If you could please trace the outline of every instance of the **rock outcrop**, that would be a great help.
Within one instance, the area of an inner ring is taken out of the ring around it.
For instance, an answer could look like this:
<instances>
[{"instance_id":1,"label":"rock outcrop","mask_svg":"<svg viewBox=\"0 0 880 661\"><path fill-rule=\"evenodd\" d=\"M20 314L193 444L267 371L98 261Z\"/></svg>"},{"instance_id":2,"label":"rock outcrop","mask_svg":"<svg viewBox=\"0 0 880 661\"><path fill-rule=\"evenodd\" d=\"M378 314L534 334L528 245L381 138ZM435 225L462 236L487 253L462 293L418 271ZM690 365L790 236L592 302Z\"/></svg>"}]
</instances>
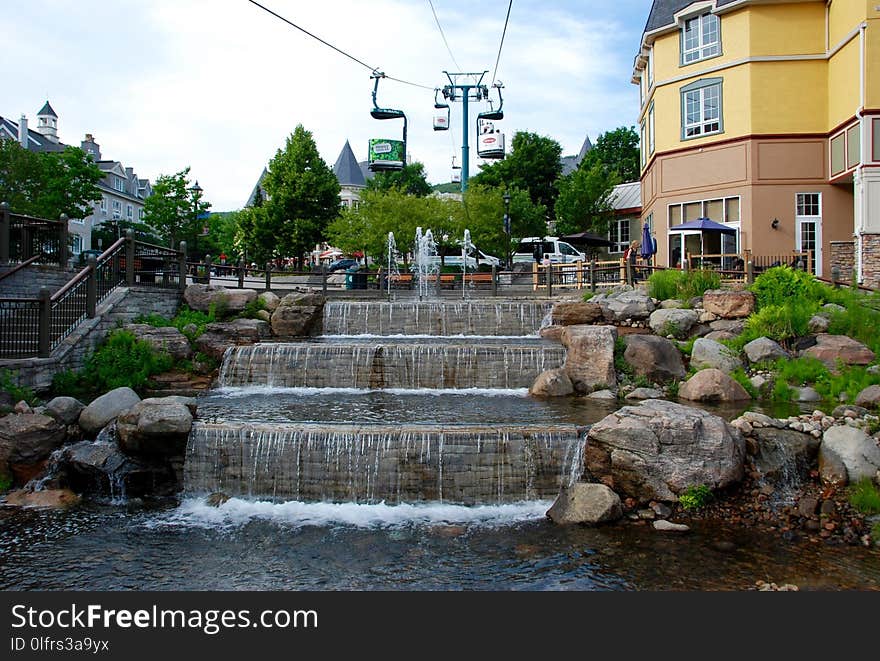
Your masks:
<instances>
[{"instance_id":1,"label":"rock outcrop","mask_svg":"<svg viewBox=\"0 0 880 661\"><path fill-rule=\"evenodd\" d=\"M562 368L558 368L545 371L538 376L529 391L530 395L541 397L557 397L571 395L574 391L573 385L569 377Z\"/></svg>"},{"instance_id":2,"label":"rock outcrop","mask_svg":"<svg viewBox=\"0 0 880 661\"><path fill-rule=\"evenodd\" d=\"M576 483L568 487L564 487L551 507L546 514L554 523L561 525L581 524L594 525L614 521L621 518L623 514L620 497L606 485L593 483Z\"/></svg>"},{"instance_id":3,"label":"rock outcrop","mask_svg":"<svg viewBox=\"0 0 880 661\"><path fill-rule=\"evenodd\" d=\"M192 427L195 399L173 396L162 398L149 398L141 401L117 418L117 431L120 447L127 455L168 456L182 455L185 449L188 435Z\"/></svg>"},{"instance_id":4,"label":"rock outcrop","mask_svg":"<svg viewBox=\"0 0 880 661\"><path fill-rule=\"evenodd\" d=\"M742 385L720 370L711 368L700 371L679 387L678 397L691 401L712 402L731 402L748 400L752 398Z\"/></svg>"},{"instance_id":5,"label":"rock outcrop","mask_svg":"<svg viewBox=\"0 0 880 661\"><path fill-rule=\"evenodd\" d=\"M778 343L771 339L766 337L760 337L746 344L743 349L750 363L774 362L780 358L790 358L789 354Z\"/></svg>"},{"instance_id":6,"label":"rock outcrop","mask_svg":"<svg viewBox=\"0 0 880 661\"><path fill-rule=\"evenodd\" d=\"M558 326L583 325L594 324L602 321L604 317L601 306L596 303L590 302L561 302L554 305L551 312L551 324Z\"/></svg>"},{"instance_id":7,"label":"rock outcrop","mask_svg":"<svg viewBox=\"0 0 880 661\"><path fill-rule=\"evenodd\" d=\"M804 350L801 355L812 357L821 361L830 369L835 370L839 361L844 365L867 365L873 362L877 356L863 344L847 336L839 335L819 334L816 338L816 344Z\"/></svg>"},{"instance_id":8,"label":"rock outcrop","mask_svg":"<svg viewBox=\"0 0 880 661\"><path fill-rule=\"evenodd\" d=\"M121 387L110 391L92 401L81 413L79 419L79 425L85 434L96 434L119 415L141 401L136 392L129 387Z\"/></svg>"},{"instance_id":9,"label":"rock outcrop","mask_svg":"<svg viewBox=\"0 0 880 661\"><path fill-rule=\"evenodd\" d=\"M654 383L664 383L678 379L683 379L686 374L680 351L671 341L665 338L651 335L629 335L625 337L626 347L624 354L624 359L633 369L634 376L642 376Z\"/></svg>"},{"instance_id":10,"label":"rock outcrop","mask_svg":"<svg viewBox=\"0 0 880 661\"><path fill-rule=\"evenodd\" d=\"M819 452L819 466L822 479L839 484L856 482L862 479L875 479L880 466L880 448L875 440L860 429L845 425L831 427L824 432Z\"/></svg>"},{"instance_id":11,"label":"rock outcrop","mask_svg":"<svg viewBox=\"0 0 880 661\"><path fill-rule=\"evenodd\" d=\"M742 361L732 350L716 341L704 338L699 338L694 343L692 350L690 365L697 369L714 368L729 374L742 366Z\"/></svg>"},{"instance_id":12,"label":"rock outcrop","mask_svg":"<svg viewBox=\"0 0 880 661\"><path fill-rule=\"evenodd\" d=\"M703 308L708 312L713 314L722 319L735 319L748 317L755 309L755 297L751 292L743 290L732 290L720 289L706 291L703 296Z\"/></svg>"},{"instance_id":13,"label":"rock outcrop","mask_svg":"<svg viewBox=\"0 0 880 661\"><path fill-rule=\"evenodd\" d=\"M617 382L614 361L614 350L617 330L611 326L594 326L578 325L565 327L562 336L562 343L567 349L565 362L563 369L571 381L577 393L585 393L604 388L616 388Z\"/></svg>"},{"instance_id":14,"label":"rock outcrop","mask_svg":"<svg viewBox=\"0 0 880 661\"><path fill-rule=\"evenodd\" d=\"M187 337L175 327L156 327L146 324L126 324L123 329L134 334L137 339L148 343L155 351L166 352L176 360L185 360L191 356L192 351Z\"/></svg>"},{"instance_id":15,"label":"rock outcrop","mask_svg":"<svg viewBox=\"0 0 880 661\"><path fill-rule=\"evenodd\" d=\"M222 358L227 348L234 345L253 344L272 336L268 322L256 319L236 319L228 322L215 322L207 325L203 334L197 338L196 343L199 350L218 360Z\"/></svg>"},{"instance_id":16,"label":"rock outcrop","mask_svg":"<svg viewBox=\"0 0 880 661\"><path fill-rule=\"evenodd\" d=\"M694 310L670 308L671 309L659 309L651 313L649 320L649 325L655 334L665 337L671 335L676 338L681 339L686 338L694 325L698 320L698 315Z\"/></svg>"},{"instance_id":17,"label":"rock outcrop","mask_svg":"<svg viewBox=\"0 0 880 661\"><path fill-rule=\"evenodd\" d=\"M234 313L243 311L247 305L257 299L257 291L250 289L228 289L221 286L198 284L190 284L184 292L184 300L188 306L194 310L208 312L213 304L215 311L226 313Z\"/></svg>"},{"instance_id":18,"label":"rock outcrop","mask_svg":"<svg viewBox=\"0 0 880 661\"><path fill-rule=\"evenodd\" d=\"M271 322L272 331L276 336L285 337L303 337L311 335L319 326L322 316L325 299L322 295L315 293L292 293L284 297L272 315Z\"/></svg>"}]
</instances>

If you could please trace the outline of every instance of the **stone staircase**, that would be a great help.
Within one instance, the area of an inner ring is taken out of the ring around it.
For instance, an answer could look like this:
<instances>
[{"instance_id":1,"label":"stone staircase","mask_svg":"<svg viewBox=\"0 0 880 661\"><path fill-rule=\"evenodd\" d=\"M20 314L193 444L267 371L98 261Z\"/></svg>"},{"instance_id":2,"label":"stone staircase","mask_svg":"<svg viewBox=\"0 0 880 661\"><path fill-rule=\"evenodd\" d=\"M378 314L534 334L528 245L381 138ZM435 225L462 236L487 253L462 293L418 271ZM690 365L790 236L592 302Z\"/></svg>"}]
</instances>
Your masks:
<instances>
[{"instance_id":1,"label":"stone staircase","mask_svg":"<svg viewBox=\"0 0 880 661\"><path fill-rule=\"evenodd\" d=\"M62 269L57 266L43 265L30 265L11 275L0 280L0 298L5 297L37 298L42 287L48 287L53 294L65 284L77 273L78 269ZM14 268L12 267L0 267L0 276Z\"/></svg>"}]
</instances>

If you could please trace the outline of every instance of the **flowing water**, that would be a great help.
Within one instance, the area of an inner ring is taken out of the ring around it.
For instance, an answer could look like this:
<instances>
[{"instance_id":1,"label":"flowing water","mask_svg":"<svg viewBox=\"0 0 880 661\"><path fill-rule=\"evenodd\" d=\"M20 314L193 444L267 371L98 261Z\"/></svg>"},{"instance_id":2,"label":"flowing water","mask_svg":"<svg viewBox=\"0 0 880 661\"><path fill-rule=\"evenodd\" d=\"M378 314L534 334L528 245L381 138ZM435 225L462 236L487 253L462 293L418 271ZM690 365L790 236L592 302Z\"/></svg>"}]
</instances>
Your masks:
<instances>
[{"instance_id":1,"label":"flowing water","mask_svg":"<svg viewBox=\"0 0 880 661\"><path fill-rule=\"evenodd\" d=\"M698 521L689 536L668 536L629 522L595 529L554 527L544 516L558 490L581 477L587 427L614 408L588 399L537 400L525 391L539 371L560 365L565 355L536 335L548 309L545 301L327 303L322 337L303 342L267 344L230 350L221 369L223 386L200 398L199 419L190 436L184 468L185 491L179 504L151 510L138 505L86 505L68 512L0 510L0 589L158 589L162 590L279 589L492 589L496 590L747 589L757 580L794 583L805 589L880 588L880 554L873 550L822 546L772 533L730 528ZM208 507L204 496L217 490L233 497L219 507Z\"/></svg>"}]
</instances>

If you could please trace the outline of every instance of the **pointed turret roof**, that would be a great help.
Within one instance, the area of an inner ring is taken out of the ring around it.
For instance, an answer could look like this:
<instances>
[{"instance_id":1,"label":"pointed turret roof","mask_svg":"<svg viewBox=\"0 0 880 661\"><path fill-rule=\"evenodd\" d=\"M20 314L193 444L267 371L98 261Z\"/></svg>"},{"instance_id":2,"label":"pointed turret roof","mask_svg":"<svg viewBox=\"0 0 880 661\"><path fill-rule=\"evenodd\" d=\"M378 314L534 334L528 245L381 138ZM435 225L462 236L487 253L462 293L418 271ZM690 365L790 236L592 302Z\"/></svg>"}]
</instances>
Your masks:
<instances>
[{"instance_id":1,"label":"pointed turret roof","mask_svg":"<svg viewBox=\"0 0 880 661\"><path fill-rule=\"evenodd\" d=\"M333 168L333 170L341 186L349 186L366 187L366 182L363 173L353 153L352 149L348 140L346 142Z\"/></svg>"},{"instance_id":2,"label":"pointed turret roof","mask_svg":"<svg viewBox=\"0 0 880 661\"><path fill-rule=\"evenodd\" d=\"M38 111L37 116L48 115L52 116L57 118L57 115L50 105L48 99L42 108Z\"/></svg>"}]
</instances>

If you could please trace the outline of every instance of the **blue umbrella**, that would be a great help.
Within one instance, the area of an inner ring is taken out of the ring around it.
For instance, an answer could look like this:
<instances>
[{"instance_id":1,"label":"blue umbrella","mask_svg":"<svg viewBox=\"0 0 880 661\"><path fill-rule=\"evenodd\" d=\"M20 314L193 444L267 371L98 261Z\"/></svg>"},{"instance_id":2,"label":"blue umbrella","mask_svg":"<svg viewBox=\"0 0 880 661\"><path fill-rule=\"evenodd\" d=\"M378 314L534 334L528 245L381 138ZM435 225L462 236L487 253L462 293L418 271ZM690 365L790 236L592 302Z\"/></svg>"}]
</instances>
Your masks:
<instances>
[{"instance_id":1,"label":"blue umbrella","mask_svg":"<svg viewBox=\"0 0 880 661\"><path fill-rule=\"evenodd\" d=\"M641 240L640 255L645 261L649 260L656 252L656 243L654 239L651 235L650 228L646 222L643 227L642 239Z\"/></svg>"}]
</instances>

